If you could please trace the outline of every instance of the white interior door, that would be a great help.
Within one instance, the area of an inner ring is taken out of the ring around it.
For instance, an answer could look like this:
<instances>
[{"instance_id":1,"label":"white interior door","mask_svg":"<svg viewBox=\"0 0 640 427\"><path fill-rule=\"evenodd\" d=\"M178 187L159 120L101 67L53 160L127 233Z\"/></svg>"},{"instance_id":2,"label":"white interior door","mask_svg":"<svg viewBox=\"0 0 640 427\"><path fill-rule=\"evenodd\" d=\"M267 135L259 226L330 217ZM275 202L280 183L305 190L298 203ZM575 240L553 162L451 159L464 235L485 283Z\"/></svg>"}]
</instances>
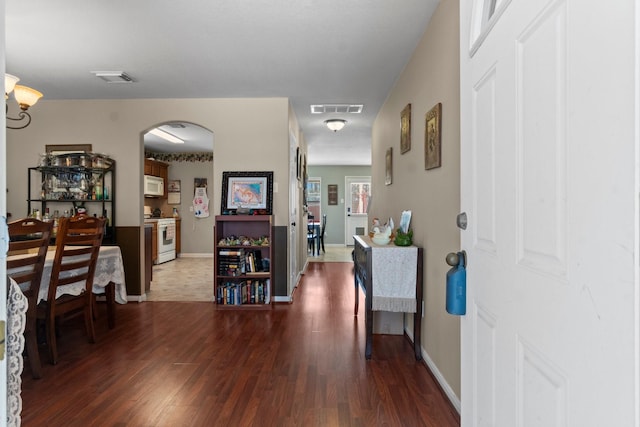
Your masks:
<instances>
[{"instance_id":1,"label":"white interior door","mask_svg":"<svg viewBox=\"0 0 640 427\"><path fill-rule=\"evenodd\" d=\"M637 154L638 96L637 23L633 0L598 2L579 0L523 1L479 0L461 3L461 106L462 210L468 214L468 228L461 232L462 244L468 255L467 313L462 319L462 426L639 426L638 397L638 185Z\"/></svg>"},{"instance_id":2,"label":"white interior door","mask_svg":"<svg viewBox=\"0 0 640 427\"><path fill-rule=\"evenodd\" d=\"M347 176L345 179L345 245L350 246L354 245L353 235L366 235L368 232L368 209L371 193L371 181L370 176Z\"/></svg>"}]
</instances>

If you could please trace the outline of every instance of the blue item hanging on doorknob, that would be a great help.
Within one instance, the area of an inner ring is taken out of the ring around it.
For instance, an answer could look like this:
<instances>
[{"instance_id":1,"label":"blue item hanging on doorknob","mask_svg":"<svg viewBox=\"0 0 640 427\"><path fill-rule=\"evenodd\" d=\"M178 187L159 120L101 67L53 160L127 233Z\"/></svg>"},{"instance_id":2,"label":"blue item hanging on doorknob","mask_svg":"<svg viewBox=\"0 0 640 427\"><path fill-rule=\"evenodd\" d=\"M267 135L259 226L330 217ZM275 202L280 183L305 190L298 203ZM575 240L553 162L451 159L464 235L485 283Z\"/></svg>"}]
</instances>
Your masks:
<instances>
[{"instance_id":1,"label":"blue item hanging on doorknob","mask_svg":"<svg viewBox=\"0 0 640 427\"><path fill-rule=\"evenodd\" d=\"M455 253L451 253L446 256L446 263L453 267L446 273L446 310L449 314L456 315L466 315L466 251Z\"/></svg>"}]
</instances>

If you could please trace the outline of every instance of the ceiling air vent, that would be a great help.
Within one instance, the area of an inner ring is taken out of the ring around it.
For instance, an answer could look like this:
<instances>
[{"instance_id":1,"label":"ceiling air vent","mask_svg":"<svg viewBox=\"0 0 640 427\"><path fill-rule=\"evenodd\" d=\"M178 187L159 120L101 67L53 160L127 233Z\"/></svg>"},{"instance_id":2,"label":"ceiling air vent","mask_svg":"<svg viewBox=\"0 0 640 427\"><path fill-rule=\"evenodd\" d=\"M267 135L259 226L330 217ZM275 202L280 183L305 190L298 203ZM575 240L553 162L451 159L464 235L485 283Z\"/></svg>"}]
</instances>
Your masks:
<instances>
[{"instance_id":1,"label":"ceiling air vent","mask_svg":"<svg viewBox=\"0 0 640 427\"><path fill-rule=\"evenodd\" d=\"M311 114L334 113L349 113L358 114L362 113L363 105L361 104L323 104L319 105L311 105Z\"/></svg>"},{"instance_id":2,"label":"ceiling air vent","mask_svg":"<svg viewBox=\"0 0 640 427\"><path fill-rule=\"evenodd\" d=\"M131 83L135 80L123 71L91 71L91 73L108 83Z\"/></svg>"}]
</instances>

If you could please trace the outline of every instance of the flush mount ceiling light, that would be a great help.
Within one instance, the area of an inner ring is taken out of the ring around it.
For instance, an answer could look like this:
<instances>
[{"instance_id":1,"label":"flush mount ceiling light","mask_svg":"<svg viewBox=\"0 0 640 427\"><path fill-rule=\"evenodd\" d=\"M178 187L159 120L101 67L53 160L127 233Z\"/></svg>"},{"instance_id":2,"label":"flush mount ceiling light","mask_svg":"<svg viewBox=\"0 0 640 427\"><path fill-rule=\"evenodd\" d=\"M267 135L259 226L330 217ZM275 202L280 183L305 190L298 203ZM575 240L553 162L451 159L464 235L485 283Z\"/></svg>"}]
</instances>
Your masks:
<instances>
[{"instance_id":1,"label":"flush mount ceiling light","mask_svg":"<svg viewBox=\"0 0 640 427\"><path fill-rule=\"evenodd\" d=\"M329 119L324 121L324 122L329 129L335 132L339 131L340 130L345 126L347 121L343 119Z\"/></svg>"},{"instance_id":2,"label":"flush mount ceiling light","mask_svg":"<svg viewBox=\"0 0 640 427\"><path fill-rule=\"evenodd\" d=\"M184 144L184 140L181 139L159 128L153 128L155 129L151 129L148 133L149 133L164 139L167 141L178 144Z\"/></svg>"},{"instance_id":3,"label":"flush mount ceiling light","mask_svg":"<svg viewBox=\"0 0 640 427\"><path fill-rule=\"evenodd\" d=\"M18 118L13 118L6 115L6 120L14 122L20 122L15 125L10 125L8 121L5 128L12 129L22 129L27 127L31 121L31 117L27 110L37 102L43 95L43 94L36 90L29 87L15 84L21 79L13 75L5 74L5 100L9 99L9 94L13 92L15 100L19 105L21 111L18 114ZM8 113L8 104L6 104L6 113Z\"/></svg>"},{"instance_id":4,"label":"flush mount ceiling light","mask_svg":"<svg viewBox=\"0 0 640 427\"><path fill-rule=\"evenodd\" d=\"M108 83L131 83L135 80L123 71L91 71L91 73Z\"/></svg>"}]
</instances>

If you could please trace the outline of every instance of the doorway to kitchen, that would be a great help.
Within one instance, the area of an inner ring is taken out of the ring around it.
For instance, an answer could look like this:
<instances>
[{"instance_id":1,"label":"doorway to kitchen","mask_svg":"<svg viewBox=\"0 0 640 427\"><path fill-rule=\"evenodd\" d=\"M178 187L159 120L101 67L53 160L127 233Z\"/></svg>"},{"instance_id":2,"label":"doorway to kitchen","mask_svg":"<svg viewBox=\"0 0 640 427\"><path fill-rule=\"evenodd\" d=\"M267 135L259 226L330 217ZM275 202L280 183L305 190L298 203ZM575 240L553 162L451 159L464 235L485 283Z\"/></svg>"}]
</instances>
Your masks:
<instances>
[{"instance_id":1,"label":"doorway to kitchen","mask_svg":"<svg viewBox=\"0 0 640 427\"><path fill-rule=\"evenodd\" d=\"M144 168L145 180L151 166L159 165L165 172L159 174L163 191L144 193L143 203L144 223L155 223L158 233L163 229L162 239L160 233L147 249L152 251L154 261L151 270L152 279L145 296L146 301L213 301L213 256L215 215L209 212L214 183L213 160L214 135L212 131L197 124L183 121L171 121L158 124L143 132ZM169 226L163 228L165 222L175 224L173 229ZM175 257L167 256L170 251L175 250ZM199 197L196 203L196 192Z\"/></svg>"}]
</instances>

